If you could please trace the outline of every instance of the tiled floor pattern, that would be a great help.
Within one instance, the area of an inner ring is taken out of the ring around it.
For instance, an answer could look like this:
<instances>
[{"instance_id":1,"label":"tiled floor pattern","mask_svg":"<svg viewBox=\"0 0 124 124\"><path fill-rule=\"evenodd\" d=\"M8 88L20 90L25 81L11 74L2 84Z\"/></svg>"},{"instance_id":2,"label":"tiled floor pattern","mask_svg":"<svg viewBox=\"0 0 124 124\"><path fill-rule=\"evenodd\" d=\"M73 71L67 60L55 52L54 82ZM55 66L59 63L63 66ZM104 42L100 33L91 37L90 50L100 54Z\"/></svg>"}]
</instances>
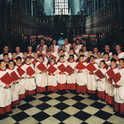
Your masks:
<instances>
[{"instance_id":1,"label":"tiled floor pattern","mask_svg":"<svg viewBox=\"0 0 124 124\"><path fill-rule=\"evenodd\" d=\"M112 110L114 109L105 103L107 102L102 101L98 98L96 96L92 95L84 94L86 95L81 94L77 94L76 91L72 91L64 90L65 91L50 92L46 92L28 97L20 101L20 105L17 105L15 109L13 109L11 114L1 115L0 116L0 124L114 124L124 124L124 119L122 115L119 115Z\"/></svg>"}]
</instances>

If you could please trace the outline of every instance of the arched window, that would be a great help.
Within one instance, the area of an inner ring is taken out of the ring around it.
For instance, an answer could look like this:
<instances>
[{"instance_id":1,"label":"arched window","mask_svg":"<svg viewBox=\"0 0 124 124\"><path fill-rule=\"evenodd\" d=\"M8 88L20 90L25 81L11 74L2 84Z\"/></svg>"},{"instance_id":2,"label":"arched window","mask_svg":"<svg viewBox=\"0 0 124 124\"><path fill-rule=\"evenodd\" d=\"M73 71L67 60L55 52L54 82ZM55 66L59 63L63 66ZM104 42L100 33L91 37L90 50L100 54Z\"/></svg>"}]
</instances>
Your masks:
<instances>
[{"instance_id":1,"label":"arched window","mask_svg":"<svg viewBox=\"0 0 124 124\"><path fill-rule=\"evenodd\" d=\"M55 0L55 15L59 15L63 14L64 15L68 15L68 0Z\"/></svg>"}]
</instances>

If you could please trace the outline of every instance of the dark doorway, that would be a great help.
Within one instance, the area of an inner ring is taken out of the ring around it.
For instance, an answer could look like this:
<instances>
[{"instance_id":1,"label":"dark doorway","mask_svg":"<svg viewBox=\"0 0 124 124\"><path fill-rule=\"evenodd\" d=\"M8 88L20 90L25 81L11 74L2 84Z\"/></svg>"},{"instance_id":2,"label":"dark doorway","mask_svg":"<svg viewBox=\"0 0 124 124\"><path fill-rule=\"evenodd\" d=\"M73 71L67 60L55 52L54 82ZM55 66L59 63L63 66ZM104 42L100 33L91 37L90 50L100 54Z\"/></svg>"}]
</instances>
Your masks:
<instances>
[{"instance_id":1,"label":"dark doorway","mask_svg":"<svg viewBox=\"0 0 124 124\"><path fill-rule=\"evenodd\" d=\"M58 36L59 38L63 38L67 37L67 26L65 22L64 21L60 21L57 25L58 32Z\"/></svg>"}]
</instances>

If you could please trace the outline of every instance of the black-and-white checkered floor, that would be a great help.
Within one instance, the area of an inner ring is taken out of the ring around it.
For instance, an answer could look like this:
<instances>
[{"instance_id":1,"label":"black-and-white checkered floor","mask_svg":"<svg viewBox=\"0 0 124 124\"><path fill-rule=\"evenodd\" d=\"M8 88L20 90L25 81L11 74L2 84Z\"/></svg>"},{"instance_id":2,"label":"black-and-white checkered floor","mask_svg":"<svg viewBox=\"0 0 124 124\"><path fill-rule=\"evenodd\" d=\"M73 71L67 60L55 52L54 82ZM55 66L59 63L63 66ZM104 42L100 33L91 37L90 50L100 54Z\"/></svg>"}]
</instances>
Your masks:
<instances>
[{"instance_id":1,"label":"black-and-white checkered floor","mask_svg":"<svg viewBox=\"0 0 124 124\"><path fill-rule=\"evenodd\" d=\"M92 95L88 95L78 94L74 91L63 90L65 91L50 92L46 92L29 97L27 97L23 100L20 101L20 105L16 106L16 108L12 110L12 114L0 115L0 124L49 124L113 124L111 123L118 124L124 124L124 118L120 115L116 114L113 110L114 109L105 103L107 102L102 101L98 98Z\"/></svg>"}]
</instances>

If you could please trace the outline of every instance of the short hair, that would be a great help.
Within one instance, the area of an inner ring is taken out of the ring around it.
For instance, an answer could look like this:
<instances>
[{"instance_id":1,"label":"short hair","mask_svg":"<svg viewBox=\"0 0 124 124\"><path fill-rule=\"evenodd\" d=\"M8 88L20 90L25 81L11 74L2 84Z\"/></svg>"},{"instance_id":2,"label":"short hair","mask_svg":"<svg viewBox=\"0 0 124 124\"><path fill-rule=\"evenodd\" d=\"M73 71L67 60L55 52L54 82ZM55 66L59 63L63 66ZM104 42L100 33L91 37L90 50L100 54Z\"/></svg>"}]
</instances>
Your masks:
<instances>
[{"instance_id":1,"label":"short hair","mask_svg":"<svg viewBox=\"0 0 124 124\"><path fill-rule=\"evenodd\" d=\"M27 50L22 53L25 54L23 53L28 53L28 52Z\"/></svg>"},{"instance_id":2,"label":"short hair","mask_svg":"<svg viewBox=\"0 0 124 124\"><path fill-rule=\"evenodd\" d=\"M118 53L117 52L113 52L112 55L114 55L118 56Z\"/></svg>"},{"instance_id":3,"label":"short hair","mask_svg":"<svg viewBox=\"0 0 124 124\"><path fill-rule=\"evenodd\" d=\"M16 51L13 51L12 54L14 53L18 54L17 53Z\"/></svg>"},{"instance_id":4,"label":"short hair","mask_svg":"<svg viewBox=\"0 0 124 124\"><path fill-rule=\"evenodd\" d=\"M99 53L101 53L101 51L97 51L97 55Z\"/></svg>"},{"instance_id":5,"label":"short hair","mask_svg":"<svg viewBox=\"0 0 124 124\"><path fill-rule=\"evenodd\" d=\"M60 47L64 46L65 48L65 45L63 45Z\"/></svg>"},{"instance_id":6,"label":"short hair","mask_svg":"<svg viewBox=\"0 0 124 124\"><path fill-rule=\"evenodd\" d=\"M92 55L91 54L90 59L93 57L94 59L96 58Z\"/></svg>"},{"instance_id":7,"label":"short hair","mask_svg":"<svg viewBox=\"0 0 124 124\"><path fill-rule=\"evenodd\" d=\"M72 50L74 51L73 47L72 49L71 47L69 51Z\"/></svg>"},{"instance_id":8,"label":"short hair","mask_svg":"<svg viewBox=\"0 0 124 124\"><path fill-rule=\"evenodd\" d=\"M108 44L105 44L105 46L109 46L110 47Z\"/></svg>"},{"instance_id":9,"label":"short hair","mask_svg":"<svg viewBox=\"0 0 124 124\"><path fill-rule=\"evenodd\" d=\"M4 47L5 49L5 46L9 47L7 46L9 45L4 45L3 49Z\"/></svg>"},{"instance_id":10,"label":"short hair","mask_svg":"<svg viewBox=\"0 0 124 124\"><path fill-rule=\"evenodd\" d=\"M104 52L103 56L104 55L106 55L106 53L109 57L109 53L108 52Z\"/></svg>"},{"instance_id":11,"label":"short hair","mask_svg":"<svg viewBox=\"0 0 124 124\"><path fill-rule=\"evenodd\" d=\"M0 65L2 62L6 62L3 60L4 59L0 60Z\"/></svg>"},{"instance_id":12,"label":"short hair","mask_svg":"<svg viewBox=\"0 0 124 124\"><path fill-rule=\"evenodd\" d=\"M22 59L19 55L16 59L16 61L20 59L22 62Z\"/></svg>"},{"instance_id":13,"label":"short hair","mask_svg":"<svg viewBox=\"0 0 124 124\"><path fill-rule=\"evenodd\" d=\"M62 56L61 54L60 58L64 58L63 54Z\"/></svg>"},{"instance_id":14,"label":"short hair","mask_svg":"<svg viewBox=\"0 0 124 124\"><path fill-rule=\"evenodd\" d=\"M64 50L60 49L59 52Z\"/></svg>"},{"instance_id":15,"label":"short hair","mask_svg":"<svg viewBox=\"0 0 124 124\"><path fill-rule=\"evenodd\" d=\"M43 57L43 55L38 55L38 58Z\"/></svg>"},{"instance_id":16,"label":"short hair","mask_svg":"<svg viewBox=\"0 0 124 124\"><path fill-rule=\"evenodd\" d=\"M112 58L111 61L112 62L116 63L116 59Z\"/></svg>"},{"instance_id":17,"label":"short hair","mask_svg":"<svg viewBox=\"0 0 124 124\"><path fill-rule=\"evenodd\" d=\"M122 61L124 62L124 59L122 57L121 59L120 57L119 62Z\"/></svg>"},{"instance_id":18,"label":"short hair","mask_svg":"<svg viewBox=\"0 0 124 124\"><path fill-rule=\"evenodd\" d=\"M101 60L100 63L103 62L105 65L105 61L103 60Z\"/></svg>"},{"instance_id":19,"label":"short hair","mask_svg":"<svg viewBox=\"0 0 124 124\"><path fill-rule=\"evenodd\" d=\"M86 47L86 45L81 46L84 47Z\"/></svg>"},{"instance_id":20,"label":"short hair","mask_svg":"<svg viewBox=\"0 0 124 124\"><path fill-rule=\"evenodd\" d=\"M82 48L81 50L80 48L79 52L83 52Z\"/></svg>"},{"instance_id":21,"label":"short hair","mask_svg":"<svg viewBox=\"0 0 124 124\"><path fill-rule=\"evenodd\" d=\"M84 55L80 55L79 58L83 57L84 59Z\"/></svg>"},{"instance_id":22,"label":"short hair","mask_svg":"<svg viewBox=\"0 0 124 124\"><path fill-rule=\"evenodd\" d=\"M14 61L13 60L9 60L9 63L13 62L14 64Z\"/></svg>"},{"instance_id":23,"label":"short hair","mask_svg":"<svg viewBox=\"0 0 124 124\"><path fill-rule=\"evenodd\" d=\"M54 60L53 56L50 60Z\"/></svg>"},{"instance_id":24,"label":"short hair","mask_svg":"<svg viewBox=\"0 0 124 124\"><path fill-rule=\"evenodd\" d=\"M4 52L3 57L7 55L8 57L8 53L5 53Z\"/></svg>"},{"instance_id":25,"label":"short hair","mask_svg":"<svg viewBox=\"0 0 124 124\"><path fill-rule=\"evenodd\" d=\"M31 47L32 49L32 46L28 46L28 48Z\"/></svg>"},{"instance_id":26,"label":"short hair","mask_svg":"<svg viewBox=\"0 0 124 124\"><path fill-rule=\"evenodd\" d=\"M122 44L118 43L114 46L118 46L117 45L121 47L121 45Z\"/></svg>"},{"instance_id":27,"label":"short hair","mask_svg":"<svg viewBox=\"0 0 124 124\"><path fill-rule=\"evenodd\" d=\"M28 55L25 59L25 60L30 59L31 59Z\"/></svg>"},{"instance_id":28,"label":"short hair","mask_svg":"<svg viewBox=\"0 0 124 124\"><path fill-rule=\"evenodd\" d=\"M37 53L35 50L33 53Z\"/></svg>"},{"instance_id":29,"label":"short hair","mask_svg":"<svg viewBox=\"0 0 124 124\"><path fill-rule=\"evenodd\" d=\"M46 53L51 51L47 50Z\"/></svg>"},{"instance_id":30,"label":"short hair","mask_svg":"<svg viewBox=\"0 0 124 124\"><path fill-rule=\"evenodd\" d=\"M41 45L38 46L43 48L43 46Z\"/></svg>"},{"instance_id":31,"label":"short hair","mask_svg":"<svg viewBox=\"0 0 124 124\"><path fill-rule=\"evenodd\" d=\"M74 55L70 55L69 58L72 57L73 57L74 60Z\"/></svg>"}]
</instances>

